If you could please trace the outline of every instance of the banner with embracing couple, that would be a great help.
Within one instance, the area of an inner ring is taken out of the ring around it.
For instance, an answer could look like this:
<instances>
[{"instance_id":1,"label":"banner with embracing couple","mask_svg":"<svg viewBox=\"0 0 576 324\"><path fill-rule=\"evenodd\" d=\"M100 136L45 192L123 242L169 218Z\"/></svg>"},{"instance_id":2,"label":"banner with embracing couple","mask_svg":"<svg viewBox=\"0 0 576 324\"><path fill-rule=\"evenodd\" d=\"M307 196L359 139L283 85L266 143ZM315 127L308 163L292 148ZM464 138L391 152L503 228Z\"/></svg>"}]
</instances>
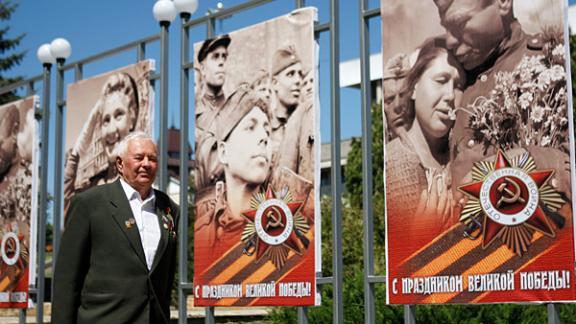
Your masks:
<instances>
[{"instance_id":1,"label":"banner with embracing couple","mask_svg":"<svg viewBox=\"0 0 576 324\"><path fill-rule=\"evenodd\" d=\"M566 19L567 2L562 0L515 1L511 0L381 0L384 72L383 77L383 106L385 118L385 175L387 238L387 302L393 304L526 302L573 301L576 297L574 270L575 257L572 188L574 150Z\"/></svg>"}]
</instances>

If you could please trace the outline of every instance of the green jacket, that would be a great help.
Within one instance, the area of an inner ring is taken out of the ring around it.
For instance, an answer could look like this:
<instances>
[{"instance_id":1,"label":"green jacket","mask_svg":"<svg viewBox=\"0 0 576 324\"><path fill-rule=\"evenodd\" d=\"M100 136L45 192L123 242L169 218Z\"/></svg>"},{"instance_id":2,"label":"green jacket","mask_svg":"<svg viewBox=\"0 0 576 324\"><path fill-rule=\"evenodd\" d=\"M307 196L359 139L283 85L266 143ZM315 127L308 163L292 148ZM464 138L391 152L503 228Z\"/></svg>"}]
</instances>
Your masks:
<instances>
[{"instance_id":1,"label":"green jacket","mask_svg":"<svg viewBox=\"0 0 576 324\"><path fill-rule=\"evenodd\" d=\"M159 218L161 237L151 270L148 270L137 226L129 221L133 215L126 195L119 180L113 183L94 187L73 197L67 219L66 228L63 235L54 273L54 291L52 309L52 323L168 323L170 296L174 276L177 244L176 236L179 212L176 204L170 200L166 194L155 190L156 202L156 212Z\"/></svg>"}]
</instances>

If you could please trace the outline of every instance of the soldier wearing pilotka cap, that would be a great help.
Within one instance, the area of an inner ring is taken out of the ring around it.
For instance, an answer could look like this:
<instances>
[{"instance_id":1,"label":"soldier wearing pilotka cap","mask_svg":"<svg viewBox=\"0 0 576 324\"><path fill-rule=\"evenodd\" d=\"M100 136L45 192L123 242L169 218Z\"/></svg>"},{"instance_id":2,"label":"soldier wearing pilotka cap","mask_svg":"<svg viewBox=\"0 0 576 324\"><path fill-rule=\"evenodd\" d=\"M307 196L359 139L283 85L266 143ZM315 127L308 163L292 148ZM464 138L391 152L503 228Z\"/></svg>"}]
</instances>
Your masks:
<instances>
[{"instance_id":1,"label":"soldier wearing pilotka cap","mask_svg":"<svg viewBox=\"0 0 576 324\"><path fill-rule=\"evenodd\" d=\"M217 118L216 136L217 142L217 157L223 168L224 181L218 181L212 188L209 194L197 198L196 209L195 235L199 235L200 240L206 240L209 246L216 249L215 253L222 252L240 241L240 235L244 227L244 219L241 213L246 210L250 209L250 201L253 195L261 190L260 186L267 181L270 171L271 160L270 135L270 121L267 104L251 92L240 90L237 92L239 100L227 102L222 112Z\"/></svg>"},{"instance_id":2,"label":"soldier wearing pilotka cap","mask_svg":"<svg viewBox=\"0 0 576 324\"><path fill-rule=\"evenodd\" d=\"M277 164L279 156L286 155L293 155L282 151L292 149L287 147L280 147L285 135L287 123L300 103L302 76L302 63L293 46L287 46L277 50L274 54L271 66L271 85L276 98L276 103L272 112L271 128L272 132L271 135L273 158L273 165Z\"/></svg>"},{"instance_id":3,"label":"soldier wearing pilotka cap","mask_svg":"<svg viewBox=\"0 0 576 324\"><path fill-rule=\"evenodd\" d=\"M245 227L245 219L241 213L251 209L250 203L256 193L264 192L269 181L271 169L270 116L266 102L250 91L238 90L238 101L225 106L217 121L217 134L218 158L224 170L224 181L218 181L209 194L196 198L196 209L195 236L198 241L206 243L208 247L213 249L213 254L217 256L221 255L240 242L242 233ZM312 189L312 184L304 180L289 171L282 174L282 181L276 191L288 187L297 201L305 201ZM314 217L312 213L307 216Z\"/></svg>"},{"instance_id":4,"label":"soldier wearing pilotka cap","mask_svg":"<svg viewBox=\"0 0 576 324\"><path fill-rule=\"evenodd\" d=\"M228 56L228 47L232 41L228 35L223 35L216 38L206 40L202 45L197 56L201 78L201 92L197 102L195 114L196 118L196 152L205 152L201 154L202 158L196 160L196 189L200 191L213 185L218 181L222 173L221 167L217 161L216 154L215 124L217 116L223 108L227 101L235 100L235 92L226 97L223 91L223 86L225 81L226 73L225 69Z\"/></svg>"},{"instance_id":5,"label":"soldier wearing pilotka cap","mask_svg":"<svg viewBox=\"0 0 576 324\"><path fill-rule=\"evenodd\" d=\"M231 42L229 35L223 35L216 38L206 40L202 45L197 56L201 77L202 91L196 107L196 128L203 130L209 130L217 113L224 105L226 98L223 92L223 87L226 77L226 73L225 69L228 56L228 47Z\"/></svg>"}]
</instances>

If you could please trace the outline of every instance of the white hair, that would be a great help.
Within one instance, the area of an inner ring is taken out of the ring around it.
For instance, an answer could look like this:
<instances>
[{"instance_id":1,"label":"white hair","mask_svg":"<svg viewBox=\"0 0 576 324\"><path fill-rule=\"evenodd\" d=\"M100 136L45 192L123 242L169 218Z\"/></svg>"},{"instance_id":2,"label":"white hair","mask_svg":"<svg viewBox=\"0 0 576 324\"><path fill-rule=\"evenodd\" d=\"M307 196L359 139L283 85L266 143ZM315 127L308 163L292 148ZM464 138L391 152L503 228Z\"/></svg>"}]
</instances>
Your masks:
<instances>
[{"instance_id":1,"label":"white hair","mask_svg":"<svg viewBox=\"0 0 576 324\"><path fill-rule=\"evenodd\" d=\"M118 157L123 157L126 155L128 148L128 143L132 140L148 140L152 142L156 147L156 144L154 140L149 134L142 131L135 131L130 133L120 141L114 149L111 156L115 159Z\"/></svg>"}]
</instances>

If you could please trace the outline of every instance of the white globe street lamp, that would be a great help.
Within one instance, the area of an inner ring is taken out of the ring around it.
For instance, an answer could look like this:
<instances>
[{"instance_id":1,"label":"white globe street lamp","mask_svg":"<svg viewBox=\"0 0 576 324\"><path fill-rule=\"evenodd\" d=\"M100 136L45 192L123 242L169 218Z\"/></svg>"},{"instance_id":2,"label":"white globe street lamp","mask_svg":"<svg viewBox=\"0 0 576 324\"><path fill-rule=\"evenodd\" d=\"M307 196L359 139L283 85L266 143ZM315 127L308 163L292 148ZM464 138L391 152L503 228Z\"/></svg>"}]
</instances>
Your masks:
<instances>
[{"instance_id":1,"label":"white globe street lamp","mask_svg":"<svg viewBox=\"0 0 576 324\"><path fill-rule=\"evenodd\" d=\"M160 0L155 3L153 10L153 14L156 20L160 23L170 23L176 18L177 14L177 10L175 4L170 0Z\"/></svg>"},{"instance_id":2,"label":"white globe street lamp","mask_svg":"<svg viewBox=\"0 0 576 324\"><path fill-rule=\"evenodd\" d=\"M51 42L50 46L50 50L52 54L53 57L57 60L66 60L71 54L71 46L69 42L65 39L63 38L56 38Z\"/></svg>"},{"instance_id":3,"label":"white globe street lamp","mask_svg":"<svg viewBox=\"0 0 576 324\"><path fill-rule=\"evenodd\" d=\"M44 65L51 65L55 63L56 61L52 54L50 50L50 44L47 43L40 46L37 51L37 57L40 62Z\"/></svg>"},{"instance_id":4,"label":"white globe street lamp","mask_svg":"<svg viewBox=\"0 0 576 324\"><path fill-rule=\"evenodd\" d=\"M182 14L186 13L190 15L194 14L196 11L198 7L198 0L174 0L174 4L179 13Z\"/></svg>"}]
</instances>

